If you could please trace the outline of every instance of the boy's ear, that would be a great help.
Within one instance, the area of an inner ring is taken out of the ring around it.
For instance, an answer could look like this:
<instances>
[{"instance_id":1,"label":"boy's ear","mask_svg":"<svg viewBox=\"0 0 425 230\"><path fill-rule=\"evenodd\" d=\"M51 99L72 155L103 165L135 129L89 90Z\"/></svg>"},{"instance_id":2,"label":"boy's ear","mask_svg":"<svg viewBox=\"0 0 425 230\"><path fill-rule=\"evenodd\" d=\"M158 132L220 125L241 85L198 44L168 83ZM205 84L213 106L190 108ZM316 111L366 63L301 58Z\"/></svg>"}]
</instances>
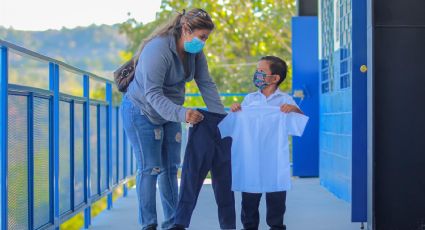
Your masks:
<instances>
[{"instance_id":1,"label":"boy's ear","mask_svg":"<svg viewBox=\"0 0 425 230\"><path fill-rule=\"evenodd\" d=\"M279 74L278 76L276 73L273 83L275 83L279 82L280 78L281 78Z\"/></svg>"}]
</instances>

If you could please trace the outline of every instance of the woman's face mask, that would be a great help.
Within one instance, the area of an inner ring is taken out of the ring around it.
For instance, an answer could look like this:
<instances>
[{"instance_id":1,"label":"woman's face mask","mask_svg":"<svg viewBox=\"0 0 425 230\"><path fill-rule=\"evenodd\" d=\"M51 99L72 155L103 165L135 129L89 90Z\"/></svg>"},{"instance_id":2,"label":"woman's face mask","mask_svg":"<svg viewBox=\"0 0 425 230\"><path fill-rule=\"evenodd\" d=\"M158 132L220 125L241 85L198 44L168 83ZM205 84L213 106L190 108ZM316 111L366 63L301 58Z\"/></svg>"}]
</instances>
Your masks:
<instances>
[{"instance_id":1,"label":"woman's face mask","mask_svg":"<svg viewBox=\"0 0 425 230\"><path fill-rule=\"evenodd\" d=\"M184 44L184 50L187 52L194 54L201 52L205 44L205 42L204 42L197 37L193 37L191 41L185 41Z\"/></svg>"},{"instance_id":2,"label":"woman's face mask","mask_svg":"<svg viewBox=\"0 0 425 230\"><path fill-rule=\"evenodd\" d=\"M270 84L266 82L265 78L269 76L266 73L262 72L261 72L257 70L254 75L253 78L253 82L255 86L261 90L268 86Z\"/></svg>"},{"instance_id":3,"label":"woman's face mask","mask_svg":"<svg viewBox=\"0 0 425 230\"><path fill-rule=\"evenodd\" d=\"M196 36L194 36L191 41L184 41L184 50L187 52L194 54L201 52L205 44L205 42L201 40L201 39ZM189 27L190 34L192 32Z\"/></svg>"}]
</instances>

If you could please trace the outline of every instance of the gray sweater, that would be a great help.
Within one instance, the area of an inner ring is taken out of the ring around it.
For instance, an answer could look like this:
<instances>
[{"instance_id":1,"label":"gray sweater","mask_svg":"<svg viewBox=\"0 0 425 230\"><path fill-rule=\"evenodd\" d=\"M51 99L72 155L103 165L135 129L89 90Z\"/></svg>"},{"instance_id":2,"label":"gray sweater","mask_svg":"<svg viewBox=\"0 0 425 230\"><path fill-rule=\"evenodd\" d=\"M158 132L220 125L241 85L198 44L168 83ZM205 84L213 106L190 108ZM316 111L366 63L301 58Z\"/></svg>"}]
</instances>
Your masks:
<instances>
[{"instance_id":1,"label":"gray sweater","mask_svg":"<svg viewBox=\"0 0 425 230\"><path fill-rule=\"evenodd\" d=\"M174 36L170 35L163 37L157 37L146 44L141 54L137 65L134 79L130 84L126 93L128 97L134 104L140 108L142 114L146 115L149 120L155 124L163 124L168 121L181 122L185 122L185 115L187 109L182 106L185 99L185 83L195 79L197 85L206 104L209 111L224 114L224 107L220 99L216 85L212 80L209 74L206 58L203 52L196 54L186 53L187 69L188 73L185 76L185 71L176 49L176 42Z\"/></svg>"}]
</instances>

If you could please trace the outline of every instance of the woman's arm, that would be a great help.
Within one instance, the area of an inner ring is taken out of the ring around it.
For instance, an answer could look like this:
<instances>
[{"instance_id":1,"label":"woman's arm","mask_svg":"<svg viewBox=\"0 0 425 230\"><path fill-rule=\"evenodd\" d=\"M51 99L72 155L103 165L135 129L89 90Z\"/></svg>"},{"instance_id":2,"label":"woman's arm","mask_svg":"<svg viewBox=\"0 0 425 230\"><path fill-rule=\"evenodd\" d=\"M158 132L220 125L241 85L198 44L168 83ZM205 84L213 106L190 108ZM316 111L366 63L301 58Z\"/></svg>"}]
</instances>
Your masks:
<instances>
[{"instance_id":1,"label":"woman's arm","mask_svg":"<svg viewBox=\"0 0 425 230\"><path fill-rule=\"evenodd\" d=\"M218 92L217 87L210 76L207 63L206 58L203 52L196 55L195 64L195 74L194 78L200 91L203 98L207 106L209 111L222 114L226 114Z\"/></svg>"},{"instance_id":2,"label":"woman's arm","mask_svg":"<svg viewBox=\"0 0 425 230\"><path fill-rule=\"evenodd\" d=\"M139 59L138 67L136 70L136 75L137 81L142 83L145 90L144 95L140 95L141 97L145 97L148 103L165 119L169 121L180 122L186 122L186 108L183 107L174 103L163 94L163 86L165 77L170 64L167 58L168 47L154 46L156 45L161 45L157 43L155 44L148 44L144 49Z\"/></svg>"}]
</instances>

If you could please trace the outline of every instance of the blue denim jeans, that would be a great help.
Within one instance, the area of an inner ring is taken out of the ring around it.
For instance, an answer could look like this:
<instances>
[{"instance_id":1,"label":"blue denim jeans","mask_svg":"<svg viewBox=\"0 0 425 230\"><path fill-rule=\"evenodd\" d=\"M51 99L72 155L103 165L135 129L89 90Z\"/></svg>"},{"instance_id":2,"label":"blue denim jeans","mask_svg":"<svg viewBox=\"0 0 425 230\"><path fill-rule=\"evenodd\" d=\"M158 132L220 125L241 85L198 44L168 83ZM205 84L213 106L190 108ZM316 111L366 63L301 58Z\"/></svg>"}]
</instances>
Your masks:
<instances>
[{"instance_id":1,"label":"blue denim jeans","mask_svg":"<svg viewBox=\"0 0 425 230\"><path fill-rule=\"evenodd\" d=\"M177 170L180 163L181 135L181 124L176 122L168 122L162 125L156 125L150 122L148 118L141 113L140 109L131 102L125 95L121 105L121 113L123 120L124 129L128 138L132 145L134 154L137 161L137 169L136 184L139 206L139 221L143 229L153 226L157 226L156 195L156 185L158 184L164 216L164 221L161 227L167 229L173 225L176 206L178 199Z\"/></svg>"}]
</instances>

